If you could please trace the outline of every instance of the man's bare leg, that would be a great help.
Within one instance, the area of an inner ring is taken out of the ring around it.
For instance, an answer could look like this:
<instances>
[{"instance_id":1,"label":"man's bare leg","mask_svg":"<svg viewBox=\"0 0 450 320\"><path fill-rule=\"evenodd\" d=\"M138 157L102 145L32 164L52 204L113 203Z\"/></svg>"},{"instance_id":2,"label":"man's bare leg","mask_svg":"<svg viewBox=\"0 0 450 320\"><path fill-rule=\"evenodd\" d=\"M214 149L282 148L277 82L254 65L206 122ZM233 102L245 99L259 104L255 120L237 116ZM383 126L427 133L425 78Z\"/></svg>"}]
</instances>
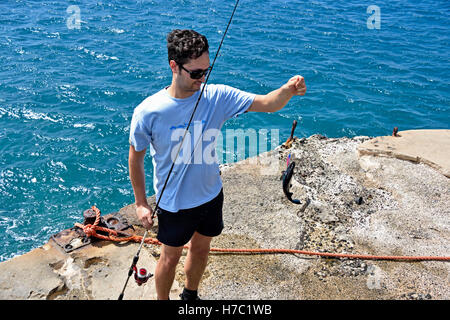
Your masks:
<instances>
[{"instance_id":1,"label":"man's bare leg","mask_svg":"<svg viewBox=\"0 0 450 320\"><path fill-rule=\"evenodd\" d=\"M191 290L198 290L199 284L207 265L208 257L210 249L210 245L212 237L203 236L196 231L190 241L189 248L186 259L184 269L186 275L185 288Z\"/></svg>"},{"instance_id":2,"label":"man's bare leg","mask_svg":"<svg viewBox=\"0 0 450 320\"><path fill-rule=\"evenodd\" d=\"M176 267L178 263L182 253L183 247L176 247L168 246L163 244L162 246L160 258L157 263L155 271L155 284L157 295L157 300L167 300L174 280L175 276Z\"/></svg>"}]
</instances>

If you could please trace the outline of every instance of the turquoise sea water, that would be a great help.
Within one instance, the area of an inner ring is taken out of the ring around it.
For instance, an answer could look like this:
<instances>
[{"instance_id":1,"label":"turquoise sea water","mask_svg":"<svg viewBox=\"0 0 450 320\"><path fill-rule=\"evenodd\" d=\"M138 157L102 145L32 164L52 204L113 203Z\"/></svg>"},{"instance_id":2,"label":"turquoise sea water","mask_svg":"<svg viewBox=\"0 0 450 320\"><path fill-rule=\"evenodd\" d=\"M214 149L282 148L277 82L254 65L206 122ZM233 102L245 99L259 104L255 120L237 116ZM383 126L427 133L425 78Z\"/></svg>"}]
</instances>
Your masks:
<instances>
[{"instance_id":1,"label":"turquoise sea water","mask_svg":"<svg viewBox=\"0 0 450 320\"><path fill-rule=\"evenodd\" d=\"M206 35L210 41L211 59L217 48L234 5L233 1L204 0L180 1L93 1L18 1L0 1L0 237L0 262L44 244L51 235L82 220L82 212L95 203L105 215L135 201L128 177L128 130L133 110L143 99L170 83L171 75L167 61L165 36L173 28L192 28ZM306 96L293 98L283 110L273 114L247 114L227 122L223 128L280 129L280 143L289 136L292 120L298 120L296 135L302 137L318 133L331 137L366 135L388 135L396 125L400 130L450 128L450 27L450 2L434 0L414 1L280 1L241 0L209 82L228 84L250 92L263 94L277 88L295 74L304 75L308 89ZM380 10L379 29L366 22L377 13L366 9L375 4ZM146 159L148 195L153 194L151 161ZM81 20L77 25L77 13Z\"/></svg>"}]
</instances>

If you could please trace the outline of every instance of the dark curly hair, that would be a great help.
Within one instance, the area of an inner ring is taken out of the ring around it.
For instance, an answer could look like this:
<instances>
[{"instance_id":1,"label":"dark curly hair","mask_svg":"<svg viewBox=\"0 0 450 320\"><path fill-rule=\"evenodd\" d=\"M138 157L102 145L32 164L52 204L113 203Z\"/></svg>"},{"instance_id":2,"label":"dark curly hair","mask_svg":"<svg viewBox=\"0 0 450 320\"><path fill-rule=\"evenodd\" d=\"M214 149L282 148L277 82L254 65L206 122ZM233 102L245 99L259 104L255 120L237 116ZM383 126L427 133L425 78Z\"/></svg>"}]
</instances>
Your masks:
<instances>
[{"instance_id":1,"label":"dark curly hair","mask_svg":"<svg viewBox=\"0 0 450 320\"><path fill-rule=\"evenodd\" d=\"M185 30L175 29L168 34L167 37L168 61L173 60L180 65L187 63L191 59L195 59L201 56L205 52L209 52L209 47L208 42L206 37L193 30Z\"/></svg>"}]
</instances>

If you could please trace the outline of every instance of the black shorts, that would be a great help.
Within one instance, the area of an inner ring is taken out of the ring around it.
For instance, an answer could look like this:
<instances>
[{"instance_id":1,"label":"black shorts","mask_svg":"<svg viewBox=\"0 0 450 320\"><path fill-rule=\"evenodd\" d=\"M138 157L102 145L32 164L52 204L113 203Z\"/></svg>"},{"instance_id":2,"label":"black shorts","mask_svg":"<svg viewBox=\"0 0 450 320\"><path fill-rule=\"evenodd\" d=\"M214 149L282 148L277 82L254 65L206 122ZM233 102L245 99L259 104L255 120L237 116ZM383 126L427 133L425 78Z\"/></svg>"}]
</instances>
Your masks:
<instances>
[{"instance_id":1,"label":"black shorts","mask_svg":"<svg viewBox=\"0 0 450 320\"><path fill-rule=\"evenodd\" d=\"M161 242L166 245L177 247L182 246L189 242L195 231L205 236L213 237L220 235L224 227L222 215L223 202L224 198L222 189L218 195L213 200L194 208L180 210L174 213L158 208L156 212L158 217L158 232L157 239Z\"/></svg>"}]
</instances>

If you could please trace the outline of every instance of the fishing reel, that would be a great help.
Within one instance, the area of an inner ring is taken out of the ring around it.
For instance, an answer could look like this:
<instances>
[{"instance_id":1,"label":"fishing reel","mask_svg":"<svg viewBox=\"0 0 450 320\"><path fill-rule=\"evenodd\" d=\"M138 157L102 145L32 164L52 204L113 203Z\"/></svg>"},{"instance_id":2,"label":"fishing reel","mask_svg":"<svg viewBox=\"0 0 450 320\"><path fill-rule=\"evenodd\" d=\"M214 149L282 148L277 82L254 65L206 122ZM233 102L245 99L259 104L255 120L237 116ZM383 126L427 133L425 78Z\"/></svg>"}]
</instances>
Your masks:
<instances>
[{"instance_id":1,"label":"fishing reel","mask_svg":"<svg viewBox=\"0 0 450 320\"><path fill-rule=\"evenodd\" d=\"M133 271L135 280L138 285L139 286L140 286L148 281L148 279L152 277L153 275L144 268L139 268L139 271L136 266L133 266Z\"/></svg>"}]
</instances>

